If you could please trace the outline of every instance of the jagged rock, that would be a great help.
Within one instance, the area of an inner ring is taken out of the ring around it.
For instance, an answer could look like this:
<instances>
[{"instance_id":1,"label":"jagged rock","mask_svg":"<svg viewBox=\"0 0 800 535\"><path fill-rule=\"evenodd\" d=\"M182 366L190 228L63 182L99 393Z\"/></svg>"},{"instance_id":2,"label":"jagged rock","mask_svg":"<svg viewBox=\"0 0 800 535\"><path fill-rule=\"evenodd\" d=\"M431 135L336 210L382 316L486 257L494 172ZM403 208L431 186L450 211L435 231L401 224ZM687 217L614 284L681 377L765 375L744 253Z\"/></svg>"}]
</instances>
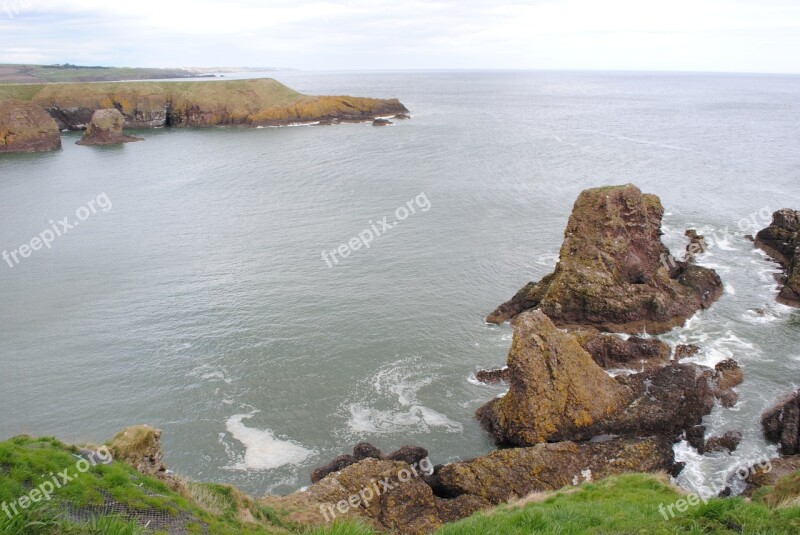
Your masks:
<instances>
[{"instance_id":1,"label":"jagged rock","mask_svg":"<svg viewBox=\"0 0 800 535\"><path fill-rule=\"evenodd\" d=\"M386 456L386 460L401 461L411 465L418 464L422 460L427 458L429 454L428 450L420 447L405 445L396 451L391 453Z\"/></svg>"},{"instance_id":2,"label":"jagged rock","mask_svg":"<svg viewBox=\"0 0 800 535\"><path fill-rule=\"evenodd\" d=\"M674 463L670 471L670 476L673 478L677 478L680 474L685 468L686 466L686 462L680 461Z\"/></svg>"},{"instance_id":3,"label":"jagged rock","mask_svg":"<svg viewBox=\"0 0 800 535\"><path fill-rule=\"evenodd\" d=\"M703 454L705 450L705 435L706 427L702 425L696 425L689 428L685 431L685 436L688 443L697 450L699 454Z\"/></svg>"},{"instance_id":4,"label":"jagged rock","mask_svg":"<svg viewBox=\"0 0 800 535\"><path fill-rule=\"evenodd\" d=\"M380 118L373 120L372 126L385 126L395 124L390 121L391 120Z\"/></svg>"},{"instance_id":5,"label":"jagged rock","mask_svg":"<svg viewBox=\"0 0 800 535\"><path fill-rule=\"evenodd\" d=\"M692 344L684 345L686 344L676 345L674 356L675 360L677 361L697 355L700 351L700 347L696 345Z\"/></svg>"},{"instance_id":6,"label":"jagged rock","mask_svg":"<svg viewBox=\"0 0 800 535\"><path fill-rule=\"evenodd\" d=\"M556 328L546 315L539 311L529 311L518 316L513 322L514 332L508 359L510 390L504 397L493 400L478 411L478 418L500 444L524 446L546 441L566 440L576 435L579 431L605 419L625 406L629 393L594 363L591 357L578 343L576 338Z\"/></svg>"},{"instance_id":7,"label":"jagged rock","mask_svg":"<svg viewBox=\"0 0 800 535\"><path fill-rule=\"evenodd\" d=\"M476 373L476 379L481 382L489 384L493 384L501 382L508 382L509 373L507 366L501 369L489 370L481 370Z\"/></svg>"},{"instance_id":8,"label":"jagged rock","mask_svg":"<svg viewBox=\"0 0 800 535\"><path fill-rule=\"evenodd\" d=\"M789 209L783 209L774 213L772 224L758 233L755 240L755 245L779 262L785 271L785 276L781 279L782 286L777 298L778 302L791 306L800 307L800 240L798 236L800 232L800 212Z\"/></svg>"},{"instance_id":9,"label":"jagged rock","mask_svg":"<svg viewBox=\"0 0 800 535\"><path fill-rule=\"evenodd\" d=\"M762 426L765 437L768 441L779 445L780 453L785 456L800 454L800 389L780 402L774 407L762 415Z\"/></svg>"},{"instance_id":10,"label":"jagged rock","mask_svg":"<svg viewBox=\"0 0 800 535\"><path fill-rule=\"evenodd\" d=\"M648 339L635 336L624 339L614 335L604 334L592 328L584 328L573 331L579 343L592 357L595 362L604 369L626 368L630 367L647 368L664 365L669 361L670 353L670 347L665 343L653 338Z\"/></svg>"},{"instance_id":11,"label":"jagged rock","mask_svg":"<svg viewBox=\"0 0 800 535\"><path fill-rule=\"evenodd\" d=\"M0 101L0 153L21 153L47 151L61 148L60 132L56 123L42 108L32 103L19 101Z\"/></svg>"},{"instance_id":12,"label":"jagged rock","mask_svg":"<svg viewBox=\"0 0 800 535\"><path fill-rule=\"evenodd\" d=\"M382 459L383 457L381 450L369 443L365 442L362 442L357 444L354 448L354 456L356 460L362 460L368 458Z\"/></svg>"},{"instance_id":13,"label":"jagged rock","mask_svg":"<svg viewBox=\"0 0 800 535\"><path fill-rule=\"evenodd\" d=\"M760 488L768 486L774 486L778 480L786 476L794 474L800 470L800 455L789 456L772 459L768 461L762 460L758 463L748 468L748 475L745 480L746 486L741 494L746 497L751 497L754 491Z\"/></svg>"},{"instance_id":14,"label":"jagged rock","mask_svg":"<svg viewBox=\"0 0 800 535\"><path fill-rule=\"evenodd\" d=\"M80 145L105 145L141 141L143 138L128 136L123 133L123 129L125 122L125 118L119 110L115 109L104 109L95 111L88 126L81 140L76 143Z\"/></svg>"},{"instance_id":15,"label":"jagged rock","mask_svg":"<svg viewBox=\"0 0 800 535\"><path fill-rule=\"evenodd\" d=\"M705 452L716 452L725 451L732 452L736 450L742 438L742 433L739 431L728 431L720 437L713 437L707 440L705 444Z\"/></svg>"},{"instance_id":16,"label":"jagged rock","mask_svg":"<svg viewBox=\"0 0 800 535\"><path fill-rule=\"evenodd\" d=\"M492 400L477 411L476 416L499 445L530 446L542 442L569 440L587 440L603 434L612 434L635 437L656 435L674 441L686 430L701 423L703 417L710 412L715 400L716 371L693 364L674 363L633 375L609 377L580 345L574 335L560 330L541 311L527 311L513 320L514 334L508 360L510 390L505 396Z\"/></svg>"},{"instance_id":17,"label":"jagged rock","mask_svg":"<svg viewBox=\"0 0 800 535\"><path fill-rule=\"evenodd\" d=\"M312 471L310 476L313 484L321 480L331 473L338 472L362 460L369 459L399 461L404 462L410 465L418 464L424 459L428 458L428 451L421 447L406 445L387 455L383 454L380 449L367 442L361 442L356 445L353 450L353 455L344 454L337 457L327 464Z\"/></svg>"},{"instance_id":18,"label":"jagged rock","mask_svg":"<svg viewBox=\"0 0 800 535\"><path fill-rule=\"evenodd\" d=\"M323 467L318 467L311 472L310 476L312 483L318 482L331 473L340 471L349 466L359 461L352 455L343 454L335 458Z\"/></svg>"},{"instance_id":19,"label":"jagged rock","mask_svg":"<svg viewBox=\"0 0 800 535\"><path fill-rule=\"evenodd\" d=\"M474 496L449 501L434 495L431 487L422 480L420 468L400 461L381 460L369 458L347 467L338 473L331 474L308 488L283 497L267 497L259 500L263 504L286 512L285 521L309 524L326 524L333 520L358 518L367 522L377 529L383 531L393 531L405 535L420 535L433 532L444 522L453 521L470 515L478 510L489 506L488 502Z\"/></svg>"},{"instance_id":20,"label":"jagged rock","mask_svg":"<svg viewBox=\"0 0 800 535\"><path fill-rule=\"evenodd\" d=\"M548 443L525 448L501 449L474 460L450 464L438 471L437 495L451 497L465 495L477 496L495 504L526 496L531 493L558 489L590 480L598 480L609 476L627 472L642 472L669 471L673 462L673 452L669 441L647 438L643 439L614 439L603 442L587 442L579 444L572 442Z\"/></svg>"},{"instance_id":21,"label":"jagged rock","mask_svg":"<svg viewBox=\"0 0 800 535\"><path fill-rule=\"evenodd\" d=\"M707 249L707 244L703 235L699 235L695 229L687 229L684 235L690 239L690 243L687 245L684 260L685 262L694 263L697 255L705 253Z\"/></svg>"},{"instance_id":22,"label":"jagged rock","mask_svg":"<svg viewBox=\"0 0 800 535\"><path fill-rule=\"evenodd\" d=\"M736 361L732 359L727 359L715 365L716 377L715 395L722 405L727 408L733 407L738 400L738 394L732 389L741 384L744 378L742 370Z\"/></svg>"},{"instance_id":23,"label":"jagged rock","mask_svg":"<svg viewBox=\"0 0 800 535\"><path fill-rule=\"evenodd\" d=\"M643 195L637 186L629 185L590 189L582 192L576 201L565 232L565 237L555 271L537 283L530 283L486 318L489 323L501 323L528 309L539 308L559 326L589 325L604 331L635 333L644 331L657 334L682 324L700 309L706 308L719 298L723 290L721 279L713 270L675 260L661 240L661 222L664 210L657 195Z\"/></svg>"}]
</instances>

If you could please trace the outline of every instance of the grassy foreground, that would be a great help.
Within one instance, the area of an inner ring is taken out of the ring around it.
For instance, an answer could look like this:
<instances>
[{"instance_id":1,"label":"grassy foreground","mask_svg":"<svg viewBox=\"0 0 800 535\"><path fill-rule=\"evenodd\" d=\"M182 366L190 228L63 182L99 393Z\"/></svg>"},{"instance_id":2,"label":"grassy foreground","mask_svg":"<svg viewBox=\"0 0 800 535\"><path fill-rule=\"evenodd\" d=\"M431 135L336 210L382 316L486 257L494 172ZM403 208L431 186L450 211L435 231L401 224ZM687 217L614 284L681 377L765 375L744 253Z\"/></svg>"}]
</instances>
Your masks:
<instances>
[{"instance_id":1,"label":"grassy foreground","mask_svg":"<svg viewBox=\"0 0 800 535\"><path fill-rule=\"evenodd\" d=\"M50 438L17 437L0 443L0 507L15 504L19 514L0 513L0 534L51 535L60 534L135 535L176 531L191 533L234 534L367 535L375 533L369 528L354 522L314 528L288 523L282 513L260 505L234 488L226 485L184 482L175 491L159 480L144 476L122 463L83 462L84 472L76 468L82 459L79 450ZM759 489L751 502L738 498L708 500L666 519L659 511L659 505L667 506L687 497L670 485L665 477L639 474L624 475L554 493L531 496L515 504L504 506L443 527L437 535L550 534L674 534L678 533L715 534L800 534L800 472L781 479L775 486ZM30 500L24 511L20 506L20 496L36 497L34 491L47 481L54 481L65 470L72 479L53 491L49 499Z\"/></svg>"}]
</instances>

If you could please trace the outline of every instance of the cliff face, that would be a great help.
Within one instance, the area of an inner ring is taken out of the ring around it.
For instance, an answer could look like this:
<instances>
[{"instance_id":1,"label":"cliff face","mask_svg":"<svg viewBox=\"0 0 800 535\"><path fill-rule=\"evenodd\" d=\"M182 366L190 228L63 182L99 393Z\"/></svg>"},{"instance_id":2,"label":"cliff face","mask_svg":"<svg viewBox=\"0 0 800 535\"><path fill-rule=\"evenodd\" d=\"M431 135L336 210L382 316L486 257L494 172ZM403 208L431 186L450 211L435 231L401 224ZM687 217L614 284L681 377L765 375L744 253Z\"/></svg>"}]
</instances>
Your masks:
<instances>
[{"instance_id":1,"label":"cliff face","mask_svg":"<svg viewBox=\"0 0 800 535\"><path fill-rule=\"evenodd\" d=\"M48 151L61 148L60 133L55 121L41 108L28 102L16 101L0 101L0 153Z\"/></svg>"},{"instance_id":2,"label":"cliff face","mask_svg":"<svg viewBox=\"0 0 800 535\"><path fill-rule=\"evenodd\" d=\"M183 127L230 125L259 126L277 126L300 122L326 122L371 120L378 116L401 114L409 111L396 99L375 99L356 97L332 97L303 95L272 79L193 82L133 82L82 84L53 84L34 86L0 86L0 99L14 97L29 101L45 109L56 121L61 129L77 130L86 128L94 112L101 109L115 108L123 114L126 128Z\"/></svg>"},{"instance_id":3,"label":"cliff face","mask_svg":"<svg viewBox=\"0 0 800 535\"><path fill-rule=\"evenodd\" d=\"M559 260L554 272L537 283L530 283L486 318L488 322L501 323L527 309L539 308L558 325L573 326L590 326L607 331L635 334L644 331L653 334L661 333L682 324L698 310L710 306L722 293L722 282L713 270L674 260L660 238L663 208L657 196L643 194L637 187L630 185L590 189L582 192L575 203L565 234Z\"/></svg>"},{"instance_id":4,"label":"cliff face","mask_svg":"<svg viewBox=\"0 0 800 535\"><path fill-rule=\"evenodd\" d=\"M782 282L782 287L777 298L779 302L791 306L800 307L800 237L800 212L789 209L783 209L774 213L772 224L758 233L756 237L756 245L779 262L786 272Z\"/></svg>"}]
</instances>

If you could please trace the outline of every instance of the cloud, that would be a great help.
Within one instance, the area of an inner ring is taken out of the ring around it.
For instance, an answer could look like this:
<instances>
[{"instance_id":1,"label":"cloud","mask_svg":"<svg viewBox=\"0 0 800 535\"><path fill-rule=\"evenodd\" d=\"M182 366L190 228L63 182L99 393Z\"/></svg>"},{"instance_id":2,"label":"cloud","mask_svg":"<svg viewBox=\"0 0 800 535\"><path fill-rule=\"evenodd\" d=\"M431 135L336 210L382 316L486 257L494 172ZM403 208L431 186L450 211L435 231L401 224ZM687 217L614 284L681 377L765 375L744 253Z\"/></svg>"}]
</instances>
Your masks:
<instances>
[{"instance_id":1,"label":"cloud","mask_svg":"<svg viewBox=\"0 0 800 535\"><path fill-rule=\"evenodd\" d=\"M141 0L135 3L92 0L0 0L22 6L12 18L0 15L0 58L29 57L31 61L140 66L283 66L310 69L487 68L723 70L800 73L800 61L795 53L800 47L800 4L792 0L657 0L545 0L521 2L436 0L399 2L384 0L236 0L232 2ZM12 48L26 50L21 56L7 50Z\"/></svg>"}]
</instances>

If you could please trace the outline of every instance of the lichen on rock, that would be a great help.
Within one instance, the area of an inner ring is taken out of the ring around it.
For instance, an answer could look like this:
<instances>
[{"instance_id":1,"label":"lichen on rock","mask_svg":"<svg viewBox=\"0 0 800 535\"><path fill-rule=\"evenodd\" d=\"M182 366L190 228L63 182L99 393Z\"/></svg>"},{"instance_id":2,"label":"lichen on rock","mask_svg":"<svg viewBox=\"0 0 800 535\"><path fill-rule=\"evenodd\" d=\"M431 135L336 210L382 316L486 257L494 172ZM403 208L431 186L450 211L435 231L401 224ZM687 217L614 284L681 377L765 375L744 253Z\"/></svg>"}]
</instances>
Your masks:
<instances>
[{"instance_id":1,"label":"lichen on rock","mask_svg":"<svg viewBox=\"0 0 800 535\"><path fill-rule=\"evenodd\" d=\"M43 109L29 102L17 101L0 101L0 153L22 153L48 151L61 148L60 132L56 123Z\"/></svg>"},{"instance_id":2,"label":"lichen on rock","mask_svg":"<svg viewBox=\"0 0 800 535\"><path fill-rule=\"evenodd\" d=\"M576 201L566 229L559 260L554 272L535 283L531 282L486 318L489 323L501 323L528 309L539 308L559 326L592 326L604 331L659 334L680 325L700 309L709 307L723 292L720 277L713 270L675 260L668 249L661 241L661 223L664 210L657 196L642 193L635 185L628 185L584 190Z\"/></svg>"},{"instance_id":3,"label":"lichen on rock","mask_svg":"<svg viewBox=\"0 0 800 535\"><path fill-rule=\"evenodd\" d=\"M119 110L113 108L95 111L87 128L82 139L76 143L80 145L106 145L133 142L142 140L142 138L128 136L123 133L123 129L125 122L125 118Z\"/></svg>"}]
</instances>

